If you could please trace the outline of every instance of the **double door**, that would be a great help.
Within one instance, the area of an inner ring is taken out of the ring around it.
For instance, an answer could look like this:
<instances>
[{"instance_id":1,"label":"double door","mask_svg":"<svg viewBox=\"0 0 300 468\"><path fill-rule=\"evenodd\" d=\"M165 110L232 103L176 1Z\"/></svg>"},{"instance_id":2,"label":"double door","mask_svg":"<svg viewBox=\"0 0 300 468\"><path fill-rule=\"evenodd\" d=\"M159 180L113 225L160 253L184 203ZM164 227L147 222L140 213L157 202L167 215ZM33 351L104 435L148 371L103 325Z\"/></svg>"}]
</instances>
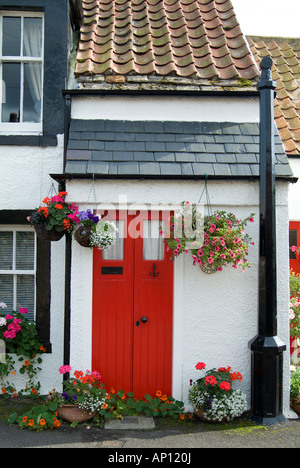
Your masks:
<instances>
[{"instance_id":1,"label":"double door","mask_svg":"<svg viewBox=\"0 0 300 468\"><path fill-rule=\"evenodd\" d=\"M141 213L134 215L119 212L116 222L118 230L116 243L108 250L93 249L93 303L92 360L93 369L99 371L106 388L133 392L137 398L142 398L146 392L154 396L157 390L171 396L172 370L173 280L173 265L162 238L159 234L159 228L164 221L159 213Z\"/></svg>"}]
</instances>

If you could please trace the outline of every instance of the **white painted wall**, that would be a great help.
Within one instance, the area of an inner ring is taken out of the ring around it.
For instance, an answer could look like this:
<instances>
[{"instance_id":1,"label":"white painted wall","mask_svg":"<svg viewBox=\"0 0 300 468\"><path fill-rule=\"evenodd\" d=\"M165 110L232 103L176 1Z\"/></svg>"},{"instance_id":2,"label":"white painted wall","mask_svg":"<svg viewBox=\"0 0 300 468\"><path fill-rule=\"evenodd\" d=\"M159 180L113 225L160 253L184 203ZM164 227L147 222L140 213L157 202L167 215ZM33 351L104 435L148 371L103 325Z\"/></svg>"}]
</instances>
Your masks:
<instances>
[{"instance_id":1,"label":"white painted wall","mask_svg":"<svg viewBox=\"0 0 300 468\"><path fill-rule=\"evenodd\" d=\"M42 204L42 200L48 195L53 181L49 174L54 173L61 173L63 169L63 135L58 135L58 146L52 147L0 146L0 165L1 169L0 186L0 210L29 209L34 209ZM43 354L42 370L38 377L42 384L41 392L46 393L54 387L59 388L61 384L61 376L58 371L58 367L63 364L63 332L64 310L65 250L65 240L63 239L58 242L51 242L51 333L50 338L52 345L52 354ZM17 374L16 379L16 385L18 389L22 388L22 380Z\"/></svg>"},{"instance_id":2,"label":"white painted wall","mask_svg":"<svg viewBox=\"0 0 300 468\"><path fill-rule=\"evenodd\" d=\"M72 99L72 106L71 115L73 119L86 119L131 120L160 121L158 120L173 121L180 121L249 122L259 122L259 102L258 98L236 97L188 97L144 96L106 96L92 97L88 96L86 97L76 97Z\"/></svg>"},{"instance_id":3,"label":"white painted wall","mask_svg":"<svg viewBox=\"0 0 300 468\"><path fill-rule=\"evenodd\" d=\"M251 353L247 344L257 334L258 276L258 184L250 182L223 182L210 181L209 192L213 209L221 209L233 211L240 217L246 217L252 212L257 213L256 222L248 225L247 230L254 238L255 246L250 248L249 258L252 268L243 273L230 267L212 275L207 275L193 265L187 255L175 261L173 368L173 396L187 403L189 380L199 377L194 365L199 361L204 361L209 368L229 365L244 376L241 387L245 391L250 403L250 367ZM82 247L74 241L72 257L72 313L71 366L78 369L90 369L91 365L92 281L92 254L90 250ZM203 188L203 182L173 181L104 181L96 181L96 195L99 202L106 204L115 203L116 209L128 206L132 203L143 203L149 207L163 203L172 205L185 200L197 202ZM288 230L288 184L280 182L277 187L278 285L278 335L288 346L289 336L288 301L289 297ZM67 188L72 202L81 202L81 206L85 210L90 189L90 181L68 181ZM284 355L284 404L285 412L289 412L289 350Z\"/></svg>"},{"instance_id":4,"label":"white painted wall","mask_svg":"<svg viewBox=\"0 0 300 468\"><path fill-rule=\"evenodd\" d=\"M293 172L294 176L299 178L298 182L294 184L290 184L289 191L289 217L291 221L300 221L300 157L298 158L289 158L290 165Z\"/></svg>"}]
</instances>

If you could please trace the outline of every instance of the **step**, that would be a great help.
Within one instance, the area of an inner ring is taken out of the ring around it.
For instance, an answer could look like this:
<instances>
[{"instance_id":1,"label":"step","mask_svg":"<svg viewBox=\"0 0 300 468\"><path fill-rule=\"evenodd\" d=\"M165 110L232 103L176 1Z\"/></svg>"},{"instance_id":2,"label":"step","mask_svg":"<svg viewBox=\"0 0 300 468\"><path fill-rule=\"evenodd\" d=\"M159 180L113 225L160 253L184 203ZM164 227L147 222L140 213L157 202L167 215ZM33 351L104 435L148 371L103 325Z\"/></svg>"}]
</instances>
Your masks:
<instances>
[{"instance_id":1,"label":"step","mask_svg":"<svg viewBox=\"0 0 300 468\"><path fill-rule=\"evenodd\" d=\"M148 417L143 415L139 415L135 416L126 416L122 419L110 419L106 421L104 427L105 429L122 430L139 429L143 430L154 429L155 427L154 419L152 417Z\"/></svg>"}]
</instances>

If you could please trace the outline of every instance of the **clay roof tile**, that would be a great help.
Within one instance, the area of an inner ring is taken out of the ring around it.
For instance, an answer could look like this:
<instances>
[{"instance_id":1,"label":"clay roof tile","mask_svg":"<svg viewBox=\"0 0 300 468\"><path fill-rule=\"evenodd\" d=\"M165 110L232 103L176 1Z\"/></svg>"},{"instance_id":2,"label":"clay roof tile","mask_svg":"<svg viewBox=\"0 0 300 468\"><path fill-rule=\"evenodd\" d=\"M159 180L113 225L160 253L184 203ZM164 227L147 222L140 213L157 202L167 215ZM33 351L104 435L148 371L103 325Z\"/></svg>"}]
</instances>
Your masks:
<instances>
[{"instance_id":1,"label":"clay roof tile","mask_svg":"<svg viewBox=\"0 0 300 468\"><path fill-rule=\"evenodd\" d=\"M241 31L230 0L114 0L82 0L84 20L81 30L75 73L79 79L81 75L114 74L152 74L161 75L174 74L180 77L196 77L209 80L223 80L241 78L256 79L259 73L247 43Z\"/></svg>"}]
</instances>

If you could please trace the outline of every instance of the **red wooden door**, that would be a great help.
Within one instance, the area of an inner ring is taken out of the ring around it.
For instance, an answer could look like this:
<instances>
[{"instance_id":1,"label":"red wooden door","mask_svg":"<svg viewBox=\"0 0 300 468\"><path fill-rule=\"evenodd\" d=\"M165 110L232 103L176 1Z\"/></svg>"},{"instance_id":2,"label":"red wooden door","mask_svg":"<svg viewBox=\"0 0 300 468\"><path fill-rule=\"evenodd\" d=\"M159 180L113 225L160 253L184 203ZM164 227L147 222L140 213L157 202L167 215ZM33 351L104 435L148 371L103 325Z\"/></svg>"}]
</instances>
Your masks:
<instances>
[{"instance_id":1,"label":"red wooden door","mask_svg":"<svg viewBox=\"0 0 300 468\"><path fill-rule=\"evenodd\" d=\"M293 245L300 247L300 222L298 221L290 221L289 225L290 237L290 247ZM290 268L293 269L294 273L296 273L300 274L300 257L298 260L294 252L293 254L290 250Z\"/></svg>"},{"instance_id":2,"label":"red wooden door","mask_svg":"<svg viewBox=\"0 0 300 468\"><path fill-rule=\"evenodd\" d=\"M173 265L162 241L158 236L159 224L158 213L151 213L151 220L146 212L135 216L130 216L125 213L121 213L118 220L121 238L117 240L114 250L102 252L98 249L94 249L92 361L93 369L99 371L107 388L113 387L117 390L131 391L140 399L147 393L154 395L157 390L169 395L171 394L172 366ZM151 238L148 233L152 229L157 238Z\"/></svg>"}]
</instances>

